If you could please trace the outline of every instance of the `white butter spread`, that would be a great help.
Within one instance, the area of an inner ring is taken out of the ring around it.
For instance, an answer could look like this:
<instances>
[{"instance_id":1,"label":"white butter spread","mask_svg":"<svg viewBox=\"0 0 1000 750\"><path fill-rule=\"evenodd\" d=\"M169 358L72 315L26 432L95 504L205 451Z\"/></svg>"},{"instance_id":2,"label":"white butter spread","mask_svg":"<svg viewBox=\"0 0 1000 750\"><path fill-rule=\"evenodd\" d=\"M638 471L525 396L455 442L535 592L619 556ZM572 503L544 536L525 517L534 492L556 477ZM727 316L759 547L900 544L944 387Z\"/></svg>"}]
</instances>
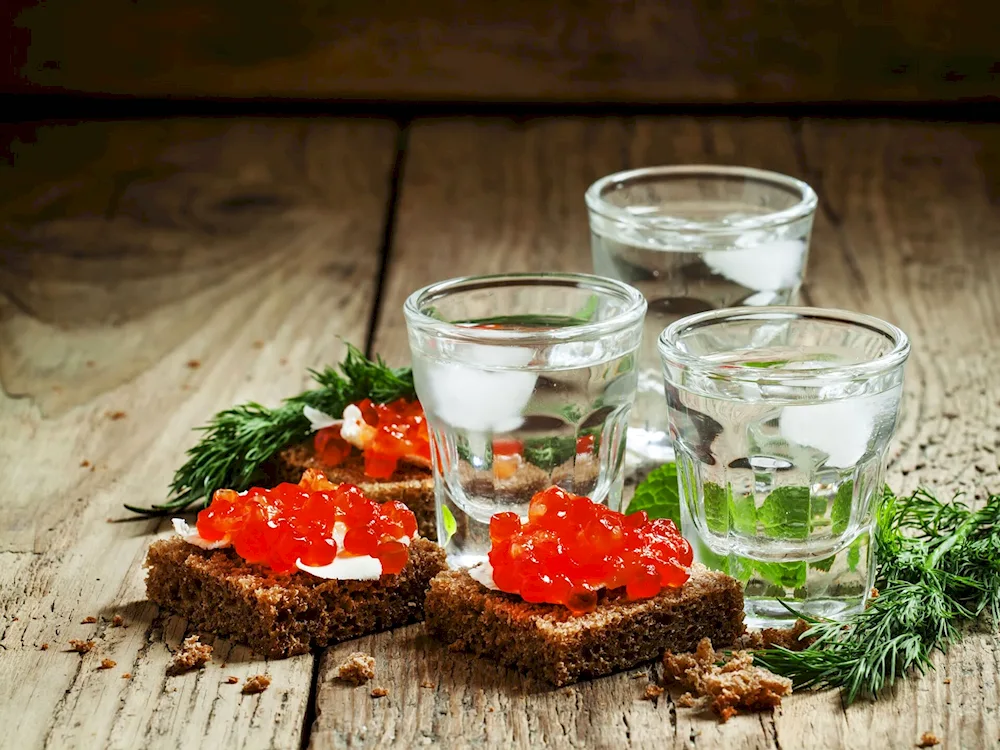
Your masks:
<instances>
[{"instance_id":1,"label":"white butter spread","mask_svg":"<svg viewBox=\"0 0 1000 750\"><path fill-rule=\"evenodd\" d=\"M364 433L371 429L364 421L362 413L355 404L350 404L344 409L341 430L341 436L345 441L362 450L366 447L364 437Z\"/></svg>"},{"instance_id":2,"label":"white butter spread","mask_svg":"<svg viewBox=\"0 0 1000 750\"><path fill-rule=\"evenodd\" d=\"M480 583L487 588L493 590L499 590L493 579L493 567L488 559L469 569L469 576Z\"/></svg>"},{"instance_id":3,"label":"white butter spread","mask_svg":"<svg viewBox=\"0 0 1000 750\"><path fill-rule=\"evenodd\" d=\"M303 406L303 415L310 421L310 428L313 433L323 429L337 425L341 421L319 410L307 405Z\"/></svg>"}]
</instances>

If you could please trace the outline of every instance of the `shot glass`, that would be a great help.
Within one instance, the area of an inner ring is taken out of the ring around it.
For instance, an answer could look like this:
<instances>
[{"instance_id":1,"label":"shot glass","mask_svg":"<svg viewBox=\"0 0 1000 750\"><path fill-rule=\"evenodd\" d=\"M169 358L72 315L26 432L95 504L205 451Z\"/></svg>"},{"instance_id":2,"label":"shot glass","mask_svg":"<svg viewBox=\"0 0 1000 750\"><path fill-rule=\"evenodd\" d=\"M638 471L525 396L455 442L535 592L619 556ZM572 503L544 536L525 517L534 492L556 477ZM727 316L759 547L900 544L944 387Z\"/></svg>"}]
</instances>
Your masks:
<instances>
[{"instance_id":1,"label":"shot glass","mask_svg":"<svg viewBox=\"0 0 1000 750\"><path fill-rule=\"evenodd\" d=\"M485 559L490 547L489 520L496 512L513 511L525 518L532 494L553 484L616 508L620 507L626 424L635 396L637 376L636 358L647 303L637 290L621 282L583 274L540 273L458 278L433 284L412 294L404 304L416 391L424 409L431 438L439 541L445 548L452 566L468 566Z\"/></svg>"},{"instance_id":2,"label":"shot glass","mask_svg":"<svg viewBox=\"0 0 1000 750\"><path fill-rule=\"evenodd\" d=\"M668 434L656 339L663 327L684 316L726 307L794 304L803 277L817 197L808 184L782 174L744 167L691 165L644 168L613 174L596 181L585 194L591 230L594 273L629 283L639 289L647 299L646 333L639 359L638 396L628 433L627 471L637 477L674 457Z\"/></svg>"},{"instance_id":3,"label":"shot glass","mask_svg":"<svg viewBox=\"0 0 1000 750\"><path fill-rule=\"evenodd\" d=\"M796 619L782 603L813 616L840 619L865 606L873 581L872 537L874 512L882 498L887 447L896 429L909 342L903 331L874 317L846 311L795 307L731 308L689 316L670 325L659 336L671 436L675 447L680 495L680 524L702 563L734 576L744 584L747 621L754 626L780 626Z\"/></svg>"}]
</instances>

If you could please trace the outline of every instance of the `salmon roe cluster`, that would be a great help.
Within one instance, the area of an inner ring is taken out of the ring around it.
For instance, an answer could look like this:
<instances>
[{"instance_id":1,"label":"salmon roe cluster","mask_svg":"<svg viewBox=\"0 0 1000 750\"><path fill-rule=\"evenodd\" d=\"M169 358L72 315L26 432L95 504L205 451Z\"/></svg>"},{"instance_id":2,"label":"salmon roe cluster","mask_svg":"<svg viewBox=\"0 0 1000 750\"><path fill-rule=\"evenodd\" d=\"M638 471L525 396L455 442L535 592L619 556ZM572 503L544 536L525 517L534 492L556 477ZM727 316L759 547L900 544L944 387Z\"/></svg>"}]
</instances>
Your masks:
<instances>
[{"instance_id":1,"label":"salmon roe cluster","mask_svg":"<svg viewBox=\"0 0 1000 750\"><path fill-rule=\"evenodd\" d=\"M365 475L373 478L388 479L395 472L400 460L406 458L416 458L429 465L430 459L430 441L423 409L418 400L410 401L401 398L386 404L378 404L369 399L365 399L355 404L359 409L366 425L372 428L363 451ZM320 461L327 466L337 466L347 459L353 448L340 434L341 427L337 425L319 430L314 437L314 449Z\"/></svg>"},{"instance_id":2,"label":"salmon roe cluster","mask_svg":"<svg viewBox=\"0 0 1000 750\"><path fill-rule=\"evenodd\" d=\"M552 487L534 495L530 503L527 523L523 524L517 514L510 512L497 513L490 520L491 549L489 556L495 585L504 592L518 594L527 602L562 604L577 615L596 609L599 588L624 589L629 600L651 598L667 587L680 587L687 581L693 558L692 547L679 533L673 521L666 519L650 520L644 510L627 516L580 496Z\"/></svg>"},{"instance_id":3,"label":"salmon roe cluster","mask_svg":"<svg viewBox=\"0 0 1000 750\"><path fill-rule=\"evenodd\" d=\"M248 562L265 565L277 573L294 572L298 560L308 566L325 566L333 562L338 553L338 544L334 538L335 524L342 523L346 529L342 542L342 551L350 555L368 555L380 559L383 574L398 574L408 561L408 548L400 537L413 537L417 530L415 515L403 504L394 500L379 504L367 498L358 487L348 484L334 485L320 472L307 470L298 484L282 483L272 489L255 488L242 492L224 489L215 492L210 505L198 514L197 529L200 536L210 542L229 540L238 555Z\"/></svg>"}]
</instances>

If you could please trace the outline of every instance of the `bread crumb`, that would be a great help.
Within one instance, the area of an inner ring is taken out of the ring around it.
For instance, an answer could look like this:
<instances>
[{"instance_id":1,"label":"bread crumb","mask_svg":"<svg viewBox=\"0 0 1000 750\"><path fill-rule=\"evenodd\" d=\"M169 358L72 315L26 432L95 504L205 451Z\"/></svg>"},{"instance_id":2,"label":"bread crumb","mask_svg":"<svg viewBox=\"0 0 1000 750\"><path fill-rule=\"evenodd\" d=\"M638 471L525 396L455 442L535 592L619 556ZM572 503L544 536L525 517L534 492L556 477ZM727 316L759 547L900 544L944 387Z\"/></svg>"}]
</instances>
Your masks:
<instances>
[{"instance_id":1,"label":"bread crumb","mask_svg":"<svg viewBox=\"0 0 1000 750\"><path fill-rule=\"evenodd\" d=\"M126 672L121 675L122 679L131 679L132 677L132 673L128 672Z\"/></svg>"},{"instance_id":2,"label":"bread crumb","mask_svg":"<svg viewBox=\"0 0 1000 750\"><path fill-rule=\"evenodd\" d=\"M84 467L85 468L90 466L91 465L89 460L85 459L84 459L79 463L80 467Z\"/></svg>"},{"instance_id":3,"label":"bread crumb","mask_svg":"<svg viewBox=\"0 0 1000 750\"><path fill-rule=\"evenodd\" d=\"M201 366L201 362L196 359L191 359L186 363L186 367L190 369L196 369Z\"/></svg>"},{"instance_id":4,"label":"bread crumb","mask_svg":"<svg viewBox=\"0 0 1000 750\"><path fill-rule=\"evenodd\" d=\"M779 647L794 651L802 651L814 642L816 638L802 638L802 635L810 629L810 624L801 619L797 619L791 628L765 628L759 631L750 631L740 638L738 642L742 648L753 650Z\"/></svg>"},{"instance_id":5,"label":"bread crumb","mask_svg":"<svg viewBox=\"0 0 1000 750\"><path fill-rule=\"evenodd\" d=\"M84 363L86 367L91 368L95 366L96 362L93 360L88 360Z\"/></svg>"},{"instance_id":6,"label":"bread crumb","mask_svg":"<svg viewBox=\"0 0 1000 750\"><path fill-rule=\"evenodd\" d=\"M640 672L635 672L630 674L630 678L633 679L637 679L642 678L647 676L647 673L644 671L638 671Z\"/></svg>"},{"instance_id":7,"label":"bread crumb","mask_svg":"<svg viewBox=\"0 0 1000 750\"><path fill-rule=\"evenodd\" d=\"M193 635L184 639L182 646L175 652L166 672L168 676L180 675L197 668L202 668L210 659L213 650L212 646L200 643L198 635Z\"/></svg>"},{"instance_id":8,"label":"bread crumb","mask_svg":"<svg viewBox=\"0 0 1000 750\"><path fill-rule=\"evenodd\" d=\"M92 624L97 622L97 618L93 616L86 616L81 622L81 624Z\"/></svg>"},{"instance_id":9,"label":"bread crumb","mask_svg":"<svg viewBox=\"0 0 1000 750\"><path fill-rule=\"evenodd\" d=\"M255 340L251 346L255 349L262 349L264 346L264 342L261 340Z\"/></svg>"},{"instance_id":10,"label":"bread crumb","mask_svg":"<svg viewBox=\"0 0 1000 750\"><path fill-rule=\"evenodd\" d=\"M49 646L50 645L46 642L45 642L40 645L40 650L44 651L48 650Z\"/></svg>"},{"instance_id":11,"label":"bread crumb","mask_svg":"<svg viewBox=\"0 0 1000 750\"><path fill-rule=\"evenodd\" d=\"M79 640L73 639L69 641L70 649L68 650L77 652L81 654L85 654L91 651L96 646L95 641L91 640Z\"/></svg>"},{"instance_id":12,"label":"bread crumb","mask_svg":"<svg viewBox=\"0 0 1000 750\"><path fill-rule=\"evenodd\" d=\"M664 656L665 682L674 682L692 690L695 694L712 698L712 708L725 722L735 714L738 707L753 710L772 708L780 704L782 697L792 692L792 681L753 665L753 655L747 651L735 651L728 655L714 651L710 639L704 638L700 642L694 654L674 654L668 651Z\"/></svg>"},{"instance_id":13,"label":"bread crumb","mask_svg":"<svg viewBox=\"0 0 1000 750\"><path fill-rule=\"evenodd\" d=\"M242 688L241 692L245 695L262 693L271 685L271 678L265 674L258 674L248 678Z\"/></svg>"},{"instance_id":14,"label":"bread crumb","mask_svg":"<svg viewBox=\"0 0 1000 750\"><path fill-rule=\"evenodd\" d=\"M117 628L120 627L125 627L124 620L122 616L116 613L111 620L111 627Z\"/></svg>"},{"instance_id":15,"label":"bread crumb","mask_svg":"<svg viewBox=\"0 0 1000 750\"><path fill-rule=\"evenodd\" d=\"M279 359L279 365L283 366L288 364L288 362L287 358L283 357Z\"/></svg>"},{"instance_id":16,"label":"bread crumb","mask_svg":"<svg viewBox=\"0 0 1000 750\"><path fill-rule=\"evenodd\" d=\"M228 676L225 682L227 684L236 684L239 682L239 678L236 676Z\"/></svg>"},{"instance_id":17,"label":"bread crumb","mask_svg":"<svg viewBox=\"0 0 1000 750\"><path fill-rule=\"evenodd\" d=\"M96 669L101 670L106 670L114 668L117 664L116 661L110 659L104 658Z\"/></svg>"},{"instance_id":18,"label":"bread crumb","mask_svg":"<svg viewBox=\"0 0 1000 750\"><path fill-rule=\"evenodd\" d=\"M494 712L495 710L493 706L489 706L487 709L488 712Z\"/></svg>"},{"instance_id":19,"label":"bread crumb","mask_svg":"<svg viewBox=\"0 0 1000 750\"><path fill-rule=\"evenodd\" d=\"M376 662L373 657L362 652L353 652L347 656L346 660L338 666L338 678L343 681L355 685L361 685L374 678Z\"/></svg>"},{"instance_id":20,"label":"bread crumb","mask_svg":"<svg viewBox=\"0 0 1000 750\"><path fill-rule=\"evenodd\" d=\"M675 702L677 706L684 708L691 708L698 704L698 699L693 696L691 692L686 692L679 696Z\"/></svg>"},{"instance_id":21,"label":"bread crumb","mask_svg":"<svg viewBox=\"0 0 1000 750\"><path fill-rule=\"evenodd\" d=\"M125 411L119 410L110 411L105 414L107 418L112 421L118 421L125 418L127 415Z\"/></svg>"},{"instance_id":22,"label":"bread crumb","mask_svg":"<svg viewBox=\"0 0 1000 750\"><path fill-rule=\"evenodd\" d=\"M943 684L949 685L950 683L951 685L951 680L950 678L946 678L943 680Z\"/></svg>"},{"instance_id":23,"label":"bread crumb","mask_svg":"<svg viewBox=\"0 0 1000 750\"><path fill-rule=\"evenodd\" d=\"M924 732L916 746L920 748L926 748L935 746L940 744L940 740L934 733L928 732Z\"/></svg>"},{"instance_id":24,"label":"bread crumb","mask_svg":"<svg viewBox=\"0 0 1000 750\"><path fill-rule=\"evenodd\" d=\"M660 697L666 691L663 687L653 684L648 684L641 699L653 701Z\"/></svg>"},{"instance_id":25,"label":"bread crumb","mask_svg":"<svg viewBox=\"0 0 1000 750\"><path fill-rule=\"evenodd\" d=\"M387 688L381 687L376 687L371 690L371 698L379 698L388 696L389 692Z\"/></svg>"},{"instance_id":26,"label":"bread crumb","mask_svg":"<svg viewBox=\"0 0 1000 750\"><path fill-rule=\"evenodd\" d=\"M436 686L436 684L430 681L424 681L420 683L420 687L423 688L434 689Z\"/></svg>"},{"instance_id":27,"label":"bread crumb","mask_svg":"<svg viewBox=\"0 0 1000 750\"><path fill-rule=\"evenodd\" d=\"M878 597L880 593L879 590L875 587L871 587L869 594L871 599L879 598Z\"/></svg>"}]
</instances>

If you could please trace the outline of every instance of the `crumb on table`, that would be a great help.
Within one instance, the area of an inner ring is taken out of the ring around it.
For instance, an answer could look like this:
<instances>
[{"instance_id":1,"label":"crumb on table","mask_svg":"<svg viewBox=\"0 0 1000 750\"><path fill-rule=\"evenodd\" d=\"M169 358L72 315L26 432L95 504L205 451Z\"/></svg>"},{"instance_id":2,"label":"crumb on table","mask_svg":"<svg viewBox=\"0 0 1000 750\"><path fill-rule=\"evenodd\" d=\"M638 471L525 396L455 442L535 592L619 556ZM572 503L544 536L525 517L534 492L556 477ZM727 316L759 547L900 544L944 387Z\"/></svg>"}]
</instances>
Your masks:
<instances>
[{"instance_id":1,"label":"crumb on table","mask_svg":"<svg viewBox=\"0 0 1000 750\"><path fill-rule=\"evenodd\" d=\"M935 746L940 744L940 740L933 732L924 732L916 746L920 748L926 748Z\"/></svg>"},{"instance_id":2,"label":"crumb on table","mask_svg":"<svg viewBox=\"0 0 1000 750\"><path fill-rule=\"evenodd\" d=\"M387 688L381 687L376 687L371 690L371 698L380 698L388 696L389 692Z\"/></svg>"},{"instance_id":3,"label":"crumb on table","mask_svg":"<svg viewBox=\"0 0 1000 750\"><path fill-rule=\"evenodd\" d=\"M192 359L187 361L186 366L190 369L196 369L201 366L201 362L197 359Z\"/></svg>"},{"instance_id":4,"label":"crumb on table","mask_svg":"<svg viewBox=\"0 0 1000 750\"><path fill-rule=\"evenodd\" d=\"M106 670L114 668L117 664L117 662L111 659L105 658L101 662L97 669L100 670Z\"/></svg>"},{"instance_id":5,"label":"crumb on table","mask_svg":"<svg viewBox=\"0 0 1000 750\"><path fill-rule=\"evenodd\" d=\"M90 461L86 459L83 459L80 463L80 467L81 467L85 468L90 466Z\"/></svg>"},{"instance_id":6,"label":"crumb on table","mask_svg":"<svg viewBox=\"0 0 1000 750\"><path fill-rule=\"evenodd\" d=\"M753 654L747 651L734 651L729 654L714 651L710 639L704 638L700 642L694 654L674 654L668 650L663 659L666 681L676 683L691 690L697 695L712 698L712 708L725 722L737 713L738 708L753 710L772 708L780 704L782 697L791 693L792 685L791 680L774 674L753 664Z\"/></svg>"},{"instance_id":7,"label":"crumb on table","mask_svg":"<svg viewBox=\"0 0 1000 750\"><path fill-rule=\"evenodd\" d=\"M132 673L130 672L126 672L121 675L122 679L131 679L132 677Z\"/></svg>"},{"instance_id":8,"label":"crumb on table","mask_svg":"<svg viewBox=\"0 0 1000 750\"><path fill-rule=\"evenodd\" d=\"M239 678L235 676L229 676L225 681L226 684L236 684L239 682Z\"/></svg>"},{"instance_id":9,"label":"crumb on table","mask_svg":"<svg viewBox=\"0 0 1000 750\"><path fill-rule=\"evenodd\" d=\"M436 686L436 684L430 681L426 680L420 683L420 687L423 688L434 689Z\"/></svg>"},{"instance_id":10,"label":"crumb on table","mask_svg":"<svg viewBox=\"0 0 1000 750\"><path fill-rule=\"evenodd\" d=\"M45 651L49 649L49 645L46 641L39 646L40 650Z\"/></svg>"},{"instance_id":11,"label":"crumb on table","mask_svg":"<svg viewBox=\"0 0 1000 750\"><path fill-rule=\"evenodd\" d=\"M175 652L171 661L167 668L167 676L173 676L180 675L197 668L202 668L211 658L212 646L200 643L198 635L193 635L184 639L182 646Z\"/></svg>"},{"instance_id":12,"label":"crumb on table","mask_svg":"<svg viewBox=\"0 0 1000 750\"><path fill-rule=\"evenodd\" d=\"M114 421L118 421L124 419L127 415L125 411L119 410L112 411L108 411L106 415L109 420Z\"/></svg>"},{"instance_id":13,"label":"crumb on table","mask_svg":"<svg viewBox=\"0 0 1000 750\"><path fill-rule=\"evenodd\" d=\"M340 680L355 685L361 685L374 678L376 662L373 657L362 652L351 652L344 661L338 666L337 675Z\"/></svg>"},{"instance_id":14,"label":"crumb on table","mask_svg":"<svg viewBox=\"0 0 1000 750\"><path fill-rule=\"evenodd\" d=\"M646 686L642 699L652 701L662 696L665 691L663 687L651 683Z\"/></svg>"},{"instance_id":15,"label":"crumb on table","mask_svg":"<svg viewBox=\"0 0 1000 750\"><path fill-rule=\"evenodd\" d=\"M258 674L248 678L242 688L241 692L245 695L261 693L265 691L271 684L271 678L265 674Z\"/></svg>"},{"instance_id":16,"label":"crumb on table","mask_svg":"<svg viewBox=\"0 0 1000 750\"><path fill-rule=\"evenodd\" d=\"M97 622L97 618L93 616L86 616L81 622L81 624L92 624Z\"/></svg>"},{"instance_id":17,"label":"crumb on table","mask_svg":"<svg viewBox=\"0 0 1000 750\"><path fill-rule=\"evenodd\" d=\"M690 692L685 692L676 699L676 705L683 708L691 708L698 704L698 699Z\"/></svg>"},{"instance_id":18,"label":"crumb on table","mask_svg":"<svg viewBox=\"0 0 1000 750\"><path fill-rule=\"evenodd\" d=\"M115 614L112 618L111 623L111 627L125 627L123 618L120 614Z\"/></svg>"},{"instance_id":19,"label":"crumb on table","mask_svg":"<svg viewBox=\"0 0 1000 750\"><path fill-rule=\"evenodd\" d=\"M71 639L69 642L70 649L68 650L77 652L81 654L85 654L91 651L96 645L95 641L91 640L85 640Z\"/></svg>"}]
</instances>

